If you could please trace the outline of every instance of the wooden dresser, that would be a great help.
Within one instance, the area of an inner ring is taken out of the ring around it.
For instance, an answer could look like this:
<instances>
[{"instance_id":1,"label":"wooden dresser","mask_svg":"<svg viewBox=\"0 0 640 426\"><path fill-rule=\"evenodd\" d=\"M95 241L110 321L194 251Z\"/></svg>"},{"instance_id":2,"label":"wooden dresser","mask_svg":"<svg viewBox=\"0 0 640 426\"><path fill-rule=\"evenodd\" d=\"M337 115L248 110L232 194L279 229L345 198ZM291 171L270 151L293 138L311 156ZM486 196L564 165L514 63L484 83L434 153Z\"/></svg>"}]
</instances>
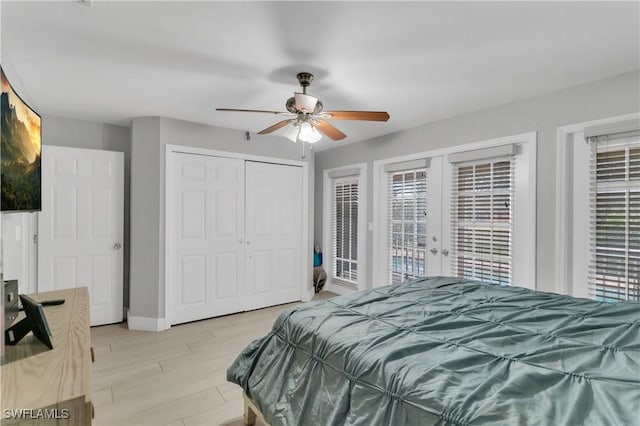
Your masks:
<instances>
[{"instance_id":1,"label":"wooden dresser","mask_svg":"<svg viewBox=\"0 0 640 426\"><path fill-rule=\"evenodd\" d=\"M50 350L30 333L15 346L6 346L5 351L6 362L1 368L0 420L2 424L39 425L90 425L92 419L91 386L91 361L89 307L89 296L87 287L33 294L29 295L36 300L65 299L65 303L57 306L48 306L43 309L51 330L54 349ZM15 322L22 318L22 312Z\"/></svg>"}]
</instances>

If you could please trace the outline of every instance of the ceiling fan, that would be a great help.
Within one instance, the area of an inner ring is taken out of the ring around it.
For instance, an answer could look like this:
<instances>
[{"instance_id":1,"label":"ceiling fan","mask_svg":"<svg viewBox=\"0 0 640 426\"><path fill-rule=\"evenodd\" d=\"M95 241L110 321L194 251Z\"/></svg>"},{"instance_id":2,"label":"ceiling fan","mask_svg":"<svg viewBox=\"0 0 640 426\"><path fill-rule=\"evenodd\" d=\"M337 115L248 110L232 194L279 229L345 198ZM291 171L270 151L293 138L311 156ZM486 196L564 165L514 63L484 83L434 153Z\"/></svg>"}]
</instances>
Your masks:
<instances>
[{"instance_id":1,"label":"ceiling fan","mask_svg":"<svg viewBox=\"0 0 640 426\"><path fill-rule=\"evenodd\" d=\"M317 142L324 134L336 142L343 139L347 136L326 120L352 120L375 121L385 121L389 120L389 113L382 111L324 111L322 102L317 98L307 94L307 90L314 78L313 74L306 72L301 72L296 75L303 93L294 92L294 96L285 101L287 112L262 110L244 109L216 108L217 111L267 113L290 117L262 130L258 134L268 134L284 127L288 126L283 135L294 142L300 141L311 143Z\"/></svg>"}]
</instances>

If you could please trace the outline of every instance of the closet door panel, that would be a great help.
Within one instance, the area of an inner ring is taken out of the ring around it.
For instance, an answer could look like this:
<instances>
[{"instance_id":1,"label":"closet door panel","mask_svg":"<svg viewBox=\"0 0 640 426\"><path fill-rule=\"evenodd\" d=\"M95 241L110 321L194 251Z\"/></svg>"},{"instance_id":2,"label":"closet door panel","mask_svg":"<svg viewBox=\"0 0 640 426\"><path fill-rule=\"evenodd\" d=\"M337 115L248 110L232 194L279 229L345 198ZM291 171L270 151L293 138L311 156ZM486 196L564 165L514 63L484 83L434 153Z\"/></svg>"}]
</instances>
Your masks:
<instances>
[{"instance_id":1,"label":"closet door panel","mask_svg":"<svg viewBox=\"0 0 640 426\"><path fill-rule=\"evenodd\" d=\"M171 322L175 324L222 315L243 310L244 272L242 265L244 261L243 229L244 205L244 161L240 160L191 154L172 153L171 199L172 203L170 251L170 281L173 303Z\"/></svg>"},{"instance_id":2,"label":"closet door panel","mask_svg":"<svg viewBox=\"0 0 640 426\"><path fill-rule=\"evenodd\" d=\"M173 161L174 178L172 189L172 218L173 222L171 244L172 255L171 276L172 296L174 304L173 315L173 324L204 318L212 301L209 296L208 281L210 217L210 194L208 180L211 172L209 162L206 157L183 154L174 154Z\"/></svg>"},{"instance_id":3,"label":"closet door panel","mask_svg":"<svg viewBox=\"0 0 640 426\"><path fill-rule=\"evenodd\" d=\"M246 191L247 209L246 213L247 261L247 297L251 308L266 306L300 300L302 284L300 280L301 275L302 249L302 171L300 167L252 162L246 162Z\"/></svg>"},{"instance_id":4,"label":"closet door panel","mask_svg":"<svg viewBox=\"0 0 640 426\"><path fill-rule=\"evenodd\" d=\"M212 210L214 214L212 219L214 226L209 242L211 257L211 286L214 299L209 317L227 314L244 310L245 279L244 256L244 217L245 213L244 202L245 181L244 176L244 160L215 157L209 157L213 171L210 183L210 190L213 202Z\"/></svg>"}]
</instances>

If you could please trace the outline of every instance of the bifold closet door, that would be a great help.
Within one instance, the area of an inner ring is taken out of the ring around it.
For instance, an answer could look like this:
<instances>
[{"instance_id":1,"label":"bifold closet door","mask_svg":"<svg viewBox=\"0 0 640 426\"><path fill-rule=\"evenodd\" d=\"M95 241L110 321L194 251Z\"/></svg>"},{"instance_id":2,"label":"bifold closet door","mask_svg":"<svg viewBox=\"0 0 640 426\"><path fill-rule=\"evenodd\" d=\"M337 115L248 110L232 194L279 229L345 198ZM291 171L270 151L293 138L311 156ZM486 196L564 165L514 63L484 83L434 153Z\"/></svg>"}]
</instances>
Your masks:
<instances>
[{"instance_id":1,"label":"bifold closet door","mask_svg":"<svg viewBox=\"0 0 640 426\"><path fill-rule=\"evenodd\" d=\"M252 309L301 300L302 279L301 274L302 262L309 260L302 257L302 167L246 161L246 253L247 309Z\"/></svg>"},{"instance_id":2,"label":"bifold closet door","mask_svg":"<svg viewBox=\"0 0 640 426\"><path fill-rule=\"evenodd\" d=\"M244 290L244 160L190 154L172 153L171 232L171 280L173 304L171 323L176 324L245 310Z\"/></svg>"}]
</instances>

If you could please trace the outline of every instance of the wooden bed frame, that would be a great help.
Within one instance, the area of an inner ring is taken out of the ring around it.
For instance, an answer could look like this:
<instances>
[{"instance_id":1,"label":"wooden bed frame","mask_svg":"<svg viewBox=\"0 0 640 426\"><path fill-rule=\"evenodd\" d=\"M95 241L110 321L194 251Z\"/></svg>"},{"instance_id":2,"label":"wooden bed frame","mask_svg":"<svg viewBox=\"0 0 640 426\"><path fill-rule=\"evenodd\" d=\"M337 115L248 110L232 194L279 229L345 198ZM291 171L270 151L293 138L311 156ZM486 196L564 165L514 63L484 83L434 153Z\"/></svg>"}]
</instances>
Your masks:
<instances>
[{"instance_id":1,"label":"wooden bed frame","mask_svg":"<svg viewBox=\"0 0 640 426\"><path fill-rule=\"evenodd\" d=\"M244 424L247 426L253 426L258 418L265 426L271 426L265 421L264 417L253 401L243 392L244 406Z\"/></svg>"}]
</instances>

